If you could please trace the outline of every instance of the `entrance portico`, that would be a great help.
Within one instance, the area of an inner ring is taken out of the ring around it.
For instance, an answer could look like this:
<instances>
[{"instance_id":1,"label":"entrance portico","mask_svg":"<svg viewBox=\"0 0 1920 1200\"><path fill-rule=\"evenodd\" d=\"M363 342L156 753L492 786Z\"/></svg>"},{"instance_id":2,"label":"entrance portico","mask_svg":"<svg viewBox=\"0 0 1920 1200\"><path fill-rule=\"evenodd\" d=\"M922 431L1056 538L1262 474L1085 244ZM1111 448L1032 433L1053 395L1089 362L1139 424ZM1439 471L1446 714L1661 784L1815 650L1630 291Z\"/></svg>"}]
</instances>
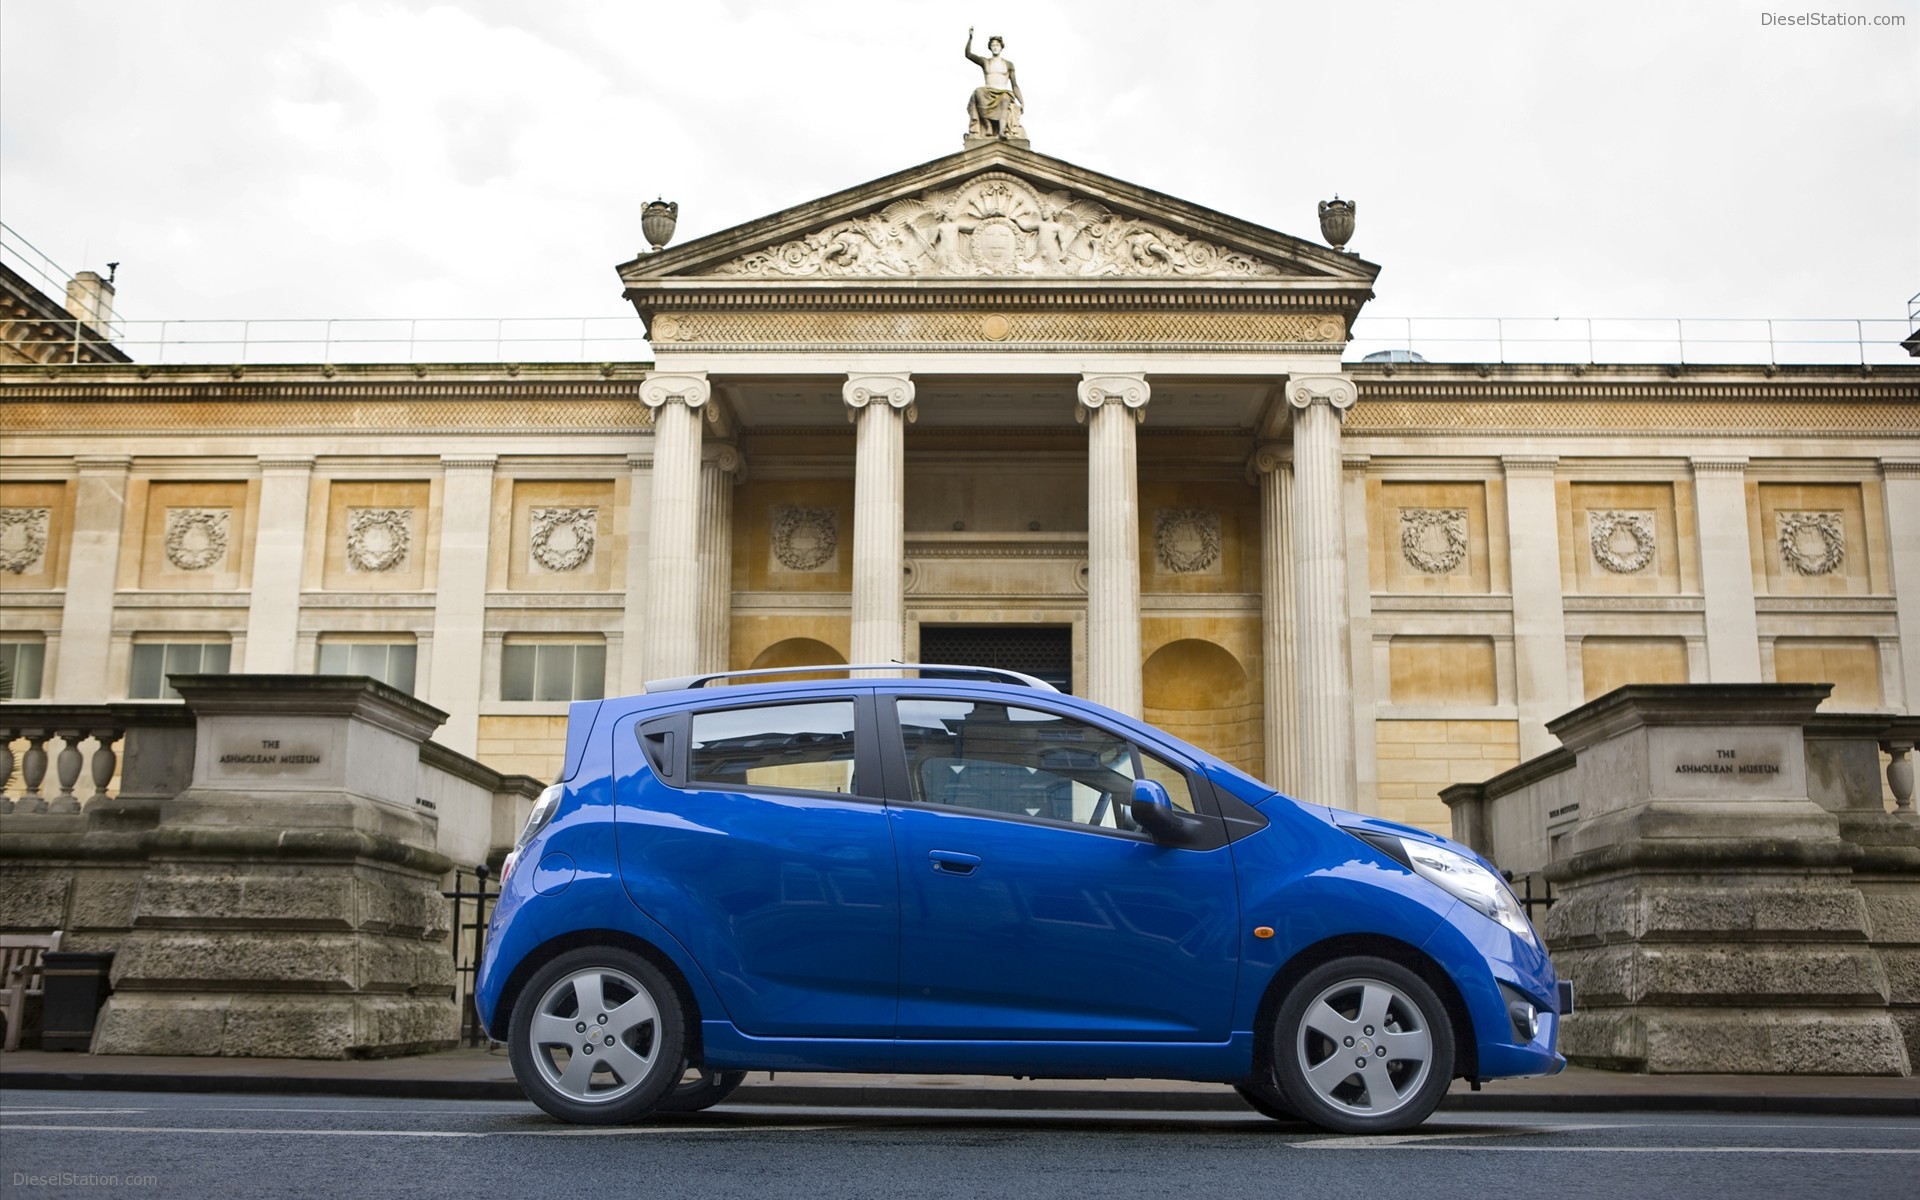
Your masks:
<instances>
[{"instance_id":1,"label":"entrance portico","mask_svg":"<svg viewBox=\"0 0 1920 1200\"><path fill-rule=\"evenodd\" d=\"M998 142L623 265L627 293L649 326L657 368L641 390L654 415L645 673L655 677L698 670L701 614L729 613L729 666L918 659L921 627L1008 624L1072 629L1074 690L1121 710L1157 721L1282 784L1335 803L1350 802L1354 771L1340 425L1357 392L1339 365L1349 321L1371 294L1372 264ZM707 405L751 468L723 517L698 483ZM700 529L729 524L732 576L698 571Z\"/></svg>"}]
</instances>

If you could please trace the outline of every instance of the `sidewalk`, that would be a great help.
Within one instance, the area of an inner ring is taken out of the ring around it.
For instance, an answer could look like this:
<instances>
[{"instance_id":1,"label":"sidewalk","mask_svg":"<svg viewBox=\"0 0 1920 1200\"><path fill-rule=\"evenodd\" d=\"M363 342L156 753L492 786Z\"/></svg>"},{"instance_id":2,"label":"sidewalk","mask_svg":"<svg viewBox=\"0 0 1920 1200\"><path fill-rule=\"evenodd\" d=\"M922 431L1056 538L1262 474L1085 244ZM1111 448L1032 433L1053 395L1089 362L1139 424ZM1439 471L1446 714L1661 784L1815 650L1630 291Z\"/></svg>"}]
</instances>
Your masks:
<instances>
[{"instance_id":1,"label":"sidewalk","mask_svg":"<svg viewBox=\"0 0 1920 1200\"><path fill-rule=\"evenodd\" d=\"M396 1059L339 1061L99 1055L21 1050L0 1056L0 1088L294 1094L461 1100L524 1100L503 1051L461 1049ZM1535 1110L1560 1112L1689 1111L1920 1117L1920 1077L1681 1075L1636 1075L1574 1068L1556 1076L1491 1082L1476 1093L1457 1080L1442 1108L1468 1112ZM1156 1080L1015 1080L1003 1077L944 1075L851 1075L756 1072L728 1103L750 1105L966 1109L1250 1111L1225 1085Z\"/></svg>"}]
</instances>

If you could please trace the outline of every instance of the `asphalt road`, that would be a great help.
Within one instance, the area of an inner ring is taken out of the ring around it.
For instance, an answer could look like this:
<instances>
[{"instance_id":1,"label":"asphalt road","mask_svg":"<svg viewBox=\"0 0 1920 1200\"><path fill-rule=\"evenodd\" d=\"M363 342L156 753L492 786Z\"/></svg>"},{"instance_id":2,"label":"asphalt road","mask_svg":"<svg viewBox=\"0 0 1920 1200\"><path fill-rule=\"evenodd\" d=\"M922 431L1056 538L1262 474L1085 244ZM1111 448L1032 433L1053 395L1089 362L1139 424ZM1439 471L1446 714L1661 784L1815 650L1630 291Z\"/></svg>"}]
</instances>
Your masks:
<instances>
[{"instance_id":1,"label":"asphalt road","mask_svg":"<svg viewBox=\"0 0 1920 1200\"><path fill-rule=\"evenodd\" d=\"M0 1090L0 1193L25 1196L333 1197L577 1197L660 1194L686 1200L702 1197L1038 1197L1049 1200L1118 1196L1495 1197L1800 1197L1832 1195L1854 1200L1920 1196L1920 1119L1687 1115L1438 1115L1415 1133L1375 1138L1334 1137L1251 1114L815 1109L726 1106L695 1116L609 1130L560 1125L523 1103Z\"/></svg>"}]
</instances>

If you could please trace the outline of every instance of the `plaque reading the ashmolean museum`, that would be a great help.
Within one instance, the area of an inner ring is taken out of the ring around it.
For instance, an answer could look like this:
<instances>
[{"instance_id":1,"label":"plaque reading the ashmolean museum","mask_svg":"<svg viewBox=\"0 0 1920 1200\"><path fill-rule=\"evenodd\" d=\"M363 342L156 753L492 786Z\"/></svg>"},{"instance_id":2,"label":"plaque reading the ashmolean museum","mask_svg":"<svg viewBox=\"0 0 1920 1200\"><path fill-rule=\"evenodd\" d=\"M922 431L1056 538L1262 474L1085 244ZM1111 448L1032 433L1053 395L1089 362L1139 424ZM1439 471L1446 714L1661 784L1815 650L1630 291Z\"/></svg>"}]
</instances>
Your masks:
<instances>
[{"instance_id":1,"label":"plaque reading the ashmolean museum","mask_svg":"<svg viewBox=\"0 0 1920 1200\"><path fill-rule=\"evenodd\" d=\"M1651 730L1649 739L1651 783L1656 792L1671 795L1741 797L1772 794L1804 794L1804 766L1797 743L1785 731L1732 729L1725 726L1678 727Z\"/></svg>"}]
</instances>

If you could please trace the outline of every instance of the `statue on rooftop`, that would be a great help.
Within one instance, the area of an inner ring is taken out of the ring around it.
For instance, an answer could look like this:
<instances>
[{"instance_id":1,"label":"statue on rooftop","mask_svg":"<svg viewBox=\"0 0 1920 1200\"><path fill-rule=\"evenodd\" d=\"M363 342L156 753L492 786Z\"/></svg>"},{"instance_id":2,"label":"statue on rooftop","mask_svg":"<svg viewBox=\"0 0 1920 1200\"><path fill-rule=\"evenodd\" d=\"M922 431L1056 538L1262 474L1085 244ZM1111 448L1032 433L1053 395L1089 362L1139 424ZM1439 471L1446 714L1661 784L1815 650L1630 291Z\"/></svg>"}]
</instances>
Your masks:
<instances>
[{"instance_id":1,"label":"statue on rooftop","mask_svg":"<svg viewBox=\"0 0 1920 1200\"><path fill-rule=\"evenodd\" d=\"M986 58L976 54L973 47L974 30L970 27L964 53L969 60L983 69L984 85L973 90L968 105L970 126L967 138L969 142L992 140L1024 140L1026 135L1021 123L1024 104L1013 64L1001 54L1005 41L997 36L990 37L987 44L989 54Z\"/></svg>"}]
</instances>

